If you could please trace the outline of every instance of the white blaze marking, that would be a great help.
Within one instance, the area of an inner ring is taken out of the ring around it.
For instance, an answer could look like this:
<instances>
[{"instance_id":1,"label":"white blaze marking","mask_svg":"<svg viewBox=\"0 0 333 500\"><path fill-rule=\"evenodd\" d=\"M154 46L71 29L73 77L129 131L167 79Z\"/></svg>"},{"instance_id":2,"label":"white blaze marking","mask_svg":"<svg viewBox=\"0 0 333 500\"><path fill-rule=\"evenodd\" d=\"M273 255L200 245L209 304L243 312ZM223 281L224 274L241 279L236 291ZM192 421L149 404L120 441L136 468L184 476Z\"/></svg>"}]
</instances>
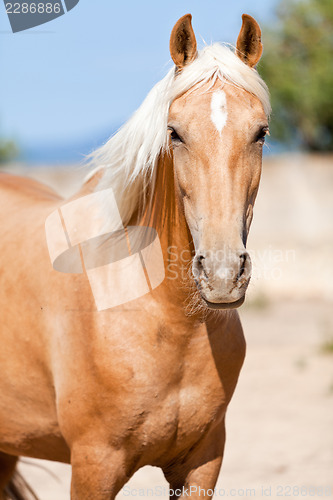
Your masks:
<instances>
[{"instance_id":1,"label":"white blaze marking","mask_svg":"<svg viewBox=\"0 0 333 500\"><path fill-rule=\"evenodd\" d=\"M228 114L227 109L226 94L222 89L213 93L211 101L211 119L220 134L222 130L226 124Z\"/></svg>"}]
</instances>

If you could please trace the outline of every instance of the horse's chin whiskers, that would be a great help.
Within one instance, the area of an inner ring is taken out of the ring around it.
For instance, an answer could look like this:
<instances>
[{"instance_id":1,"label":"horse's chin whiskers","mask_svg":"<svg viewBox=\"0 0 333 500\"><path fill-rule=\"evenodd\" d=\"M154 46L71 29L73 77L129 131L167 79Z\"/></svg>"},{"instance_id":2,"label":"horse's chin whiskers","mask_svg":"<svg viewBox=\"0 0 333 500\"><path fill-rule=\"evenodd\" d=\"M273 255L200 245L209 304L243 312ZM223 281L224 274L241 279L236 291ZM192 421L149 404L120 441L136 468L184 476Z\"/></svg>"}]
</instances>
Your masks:
<instances>
[{"instance_id":1,"label":"horse's chin whiskers","mask_svg":"<svg viewBox=\"0 0 333 500\"><path fill-rule=\"evenodd\" d=\"M187 317L200 316L202 321L206 320L208 316L213 317L221 315L221 310L217 309L210 309L202 297L199 290L200 285L196 283L195 279L193 276L192 268L193 260L191 260L187 266L187 270L185 274L182 278L182 289L186 292L187 296L184 302L184 307L185 313ZM224 309L223 313L227 312Z\"/></svg>"},{"instance_id":2,"label":"horse's chin whiskers","mask_svg":"<svg viewBox=\"0 0 333 500\"><path fill-rule=\"evenodd\" d=\"M193 258L188 263L186 267L186 271L182 274L181 281L181 287L184 291L186 295L184 302L185 315L189 317L197 315L201 315L204 321L209 310L202 299L194 278L192 272Z\"/></svg>"}]
</instances>

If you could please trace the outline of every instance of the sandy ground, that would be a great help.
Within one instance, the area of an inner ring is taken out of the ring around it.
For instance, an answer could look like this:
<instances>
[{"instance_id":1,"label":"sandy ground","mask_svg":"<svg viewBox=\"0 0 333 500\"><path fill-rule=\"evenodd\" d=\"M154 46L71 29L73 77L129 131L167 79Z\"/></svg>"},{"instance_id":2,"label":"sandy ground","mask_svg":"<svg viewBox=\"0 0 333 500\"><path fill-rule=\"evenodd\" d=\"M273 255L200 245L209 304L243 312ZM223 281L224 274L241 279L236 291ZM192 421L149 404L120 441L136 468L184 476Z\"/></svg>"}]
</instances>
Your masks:
<instances>
[{"instance_id":1,"label":"sandy ground","mask_svg":"<svg viewBox=\"0 0 333 500\"><path fill-rule=\"evenodd\" d=\"M223 467L217 484L216 497L268 497L278 499L282 497L333 498L333 276L332 261L333 227L333 157L289 156L265 159L262 182L255 212L255 217L248 246L254 261L254 274L247 301L240 311L248 345L247 358L227 417L227 442ZM69 500L70 467L65 465L24 459L19 467L42 500ZM118 499L132 497L166 497L167 485L160 470L147 467L138 472L118 495ZM82 170L72 168L57 170L33 169L17 166L12 171L37 177L67 196L78 187L83 175Z\"/></svg>"}]
</instances>

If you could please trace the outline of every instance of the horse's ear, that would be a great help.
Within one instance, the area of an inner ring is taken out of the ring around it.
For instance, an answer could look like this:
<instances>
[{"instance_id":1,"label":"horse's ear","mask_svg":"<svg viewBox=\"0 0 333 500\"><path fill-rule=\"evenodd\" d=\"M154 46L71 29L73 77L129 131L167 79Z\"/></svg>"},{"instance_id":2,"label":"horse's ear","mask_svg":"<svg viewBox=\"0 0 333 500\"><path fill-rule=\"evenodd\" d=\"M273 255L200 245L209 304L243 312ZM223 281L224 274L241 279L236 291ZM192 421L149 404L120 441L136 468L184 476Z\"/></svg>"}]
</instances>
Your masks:
<instances>
[{"instance_id":1,"label":"horse's ear","mask_svg":"<svg viewBox=\"0 0 333 500\"><path fill-rule=\"evenodd\" d=\"M250 67L254 67L258 62L262 54L263 47L261 41L261 31L259 26L255 19L247 14L242 14L242 26L238 37L236 46L237 50L237 54L240 59Z\"/></svg>"},{"instance_id":2,"label":"horse's ear","mask_svg":"<svg viewBox=\"0 0 333 500\"><path fill-rule=\"evenodd\" d=\"M170 54L177 68L180 69L194 60L197 55L197 45L195 36L191 22L192 18L191 14L186 14L178 20L172 30L170 40Z\"/></svg>"}]
</instances>

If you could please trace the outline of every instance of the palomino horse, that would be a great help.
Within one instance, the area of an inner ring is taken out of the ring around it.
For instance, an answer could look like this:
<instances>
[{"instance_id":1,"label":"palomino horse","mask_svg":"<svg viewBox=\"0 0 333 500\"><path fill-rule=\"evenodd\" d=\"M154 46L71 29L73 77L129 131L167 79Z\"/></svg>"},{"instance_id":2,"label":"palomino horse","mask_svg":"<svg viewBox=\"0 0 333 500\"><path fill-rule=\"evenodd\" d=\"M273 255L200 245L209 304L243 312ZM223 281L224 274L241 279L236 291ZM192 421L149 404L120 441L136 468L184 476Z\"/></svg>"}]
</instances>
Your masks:
<instances>
[{"instance_id":1,"label":"palomino horse","mask_svg":"<svg viewBox=\"0 0 333 500\"><path fill-rule=\"evenodd\" d=\"M235 52L217 43L198 52L189 14L177 21L171 35L170 46L171 56L176 66L153 89L132 119L91 158L93 172L75 199L112 187L124 226L150 226L156 228L164 257L165 278L160 285L138 298L115 307L97 310L86 274L60 273L53 269L49 257L44 227L47 217L65 203L53 191L32 180L1 174L1 290L2 316L0 362L0 487L3 498L28 498L27 489L14 471L18 457L23 456L72 463L71 499L76 500L107 500L113 498L135 471L148 464L160 467L177 496L184 496L183 487L192 487L192 497L200 496L194 487L201 487L200 497L210 497L221 467L225 438L225 414L236 385L245 354L245 342L236 307L242 304L251 273L250 259L245 247L260 177L264 137L268 130L269 100L267 89L255 68L262 52L260 28L254 19L245 14Z\"/></svg>"}]
</instances>

